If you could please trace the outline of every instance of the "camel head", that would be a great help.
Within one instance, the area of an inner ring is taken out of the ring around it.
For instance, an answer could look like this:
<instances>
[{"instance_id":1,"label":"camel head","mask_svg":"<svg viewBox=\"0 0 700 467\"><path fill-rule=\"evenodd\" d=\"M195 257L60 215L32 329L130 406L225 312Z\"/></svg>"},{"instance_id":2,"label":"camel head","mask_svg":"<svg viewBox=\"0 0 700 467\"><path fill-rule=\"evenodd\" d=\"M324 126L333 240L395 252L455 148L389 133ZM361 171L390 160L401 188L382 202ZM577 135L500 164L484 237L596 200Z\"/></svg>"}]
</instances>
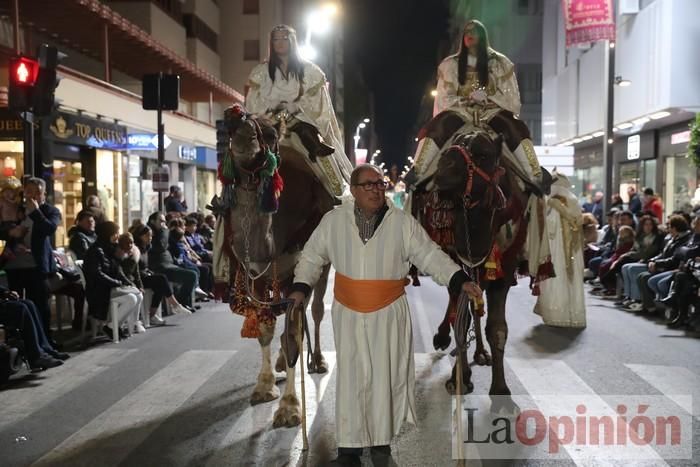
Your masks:
<instances>
[{"instance_id":1,"label":"camel head","mask_svg":"<svg viewBox=\"0 0 700 467\"><path fill-rule=\"evenodd\" d=\"M452 200L455 207L455 247L460 257L470 263L478 262L489 254L494 240L495 233L492 229L492 221L497 210L504 207L503 196L498 184L502 169L499 163L503 139L501 135L494 140L487 133L479 131L456 137L452 146L446 149L440 158L434 180L441 196Z\"/></svg>"}]
</instances>

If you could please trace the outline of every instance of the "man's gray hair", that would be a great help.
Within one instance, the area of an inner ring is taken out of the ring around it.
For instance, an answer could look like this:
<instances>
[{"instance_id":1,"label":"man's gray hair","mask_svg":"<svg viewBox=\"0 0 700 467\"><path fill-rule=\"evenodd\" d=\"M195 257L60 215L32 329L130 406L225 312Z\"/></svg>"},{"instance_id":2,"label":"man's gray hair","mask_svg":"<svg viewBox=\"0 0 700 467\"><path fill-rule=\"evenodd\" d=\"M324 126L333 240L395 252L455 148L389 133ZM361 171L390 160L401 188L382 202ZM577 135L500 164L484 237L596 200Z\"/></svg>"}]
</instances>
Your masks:
<instances>
[{"instance_id":1,"label":"man's gray hair","mask_svg":"<svg viewBox=\"0 0 700 467\"><path fill-rule=\"evenodd\" d=\"M45 193L46 191L46 182L42 178L36 177L31 177L26 180L25 185L32 184L39 188L39 189Z\"/></svg>"},{"instance_id":2,"label":"man's gray hair","mask_svg":"<svg viewBox=\"0 0 700 467\"><path fill-rule=\"evenodd\" d=\"M350 181L351 185L357 185L359 180L360 174L366 171L374 171L383 177L384 175L382 169L372 164L367 163L363 163L355 167L351 174L351 179Z\"/></svg>"}]
</instances>

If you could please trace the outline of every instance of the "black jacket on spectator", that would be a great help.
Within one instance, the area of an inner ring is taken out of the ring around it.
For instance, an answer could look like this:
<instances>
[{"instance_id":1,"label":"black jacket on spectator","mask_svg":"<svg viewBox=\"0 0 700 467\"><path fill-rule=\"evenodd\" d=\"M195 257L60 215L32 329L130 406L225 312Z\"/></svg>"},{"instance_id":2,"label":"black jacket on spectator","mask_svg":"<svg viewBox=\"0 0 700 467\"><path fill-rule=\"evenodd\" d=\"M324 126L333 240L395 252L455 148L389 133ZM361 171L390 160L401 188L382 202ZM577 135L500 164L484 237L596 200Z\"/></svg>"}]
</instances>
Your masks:
<instances>
[{"instance_id":1,"label":"black jacket on spectator","mask_svg":"<svg viewBox=\"0 0 700 467\"><path fill-rule=\"evenodd\" d=\"M86 285L86 297L88 301L88 311L90 315L103 321L107 318L112 289L124 285L130 285L130 281L124 274L119 263L113 255L117 245L107 244L97 241L91 246L86 255L84 262Z\"/></svg>"},{"instance_id":2,"label":"black jacket on spectator","mask_svg":"<svg viewBox=\"0 0 700 467\"><path fill-rule=\"evenodd\" d=\"M631 197L630 198L628 208L628 210L634 214L635 216L639 215L642 209L642 203L638 194L636 193Z\"/></svg>"},{"instance_id":3,"label":"black jacket on spectator","mask_svg":"<svg viewBox=\"0 0 700 467\"><path fill-rule=\"evenodd\" d=\"M692 238L691 231L687 231L679 234L676 238L669 241L660 254L650 260L650 262L654 262L656 267L657 271L669 271L675 269L681 264L682 256L678 254L682 246L686 246Z\"/></svg>"},{"instance_id":4,"label":"black jacket on spectator","mask_svg":"<svg viewBox=\"0 0 700 467\"><path fill-rule=\"evenodd\" d=\"M61 222L61 214L59 210L53 206L45 203L31 213L28 217L33 221L30 246L38 271L47 275L56 272L56 264L53 256L53 252L51 242L51 238L55 233L57 227Z\"/></svg>"},{"instance_id":5,"label":"black jacket on spectator","mask_svg":"<svg viewBox=\"0 0 700 467\"><path fill-rule=\"evenodd\" d=\"M121 263L120 263L123 273L132 284L139 289L144 289L141 279L139 263L132 255L121 260Z\"/></svg>"},{"instance_id":6,"label":"black jacket on spectator","mask_svg":"<svg viewBox=\"0 0 700 467\"><path fill-rule=\"evenodd\" d=\"M148 252L148 264L149 268L157 272L169 268L176 267L174 263L173 258L168 248L169 246L169 232L166 228L158 230L151 225L153 236L150 249Z\"/></svg>"},{"instance_id":7,"label":"black jacket on spectator","mask_svg":"<svg viewBox=\"0 0 700 467\"><path fill-rule=\"evenodd\" d=\"M74 252L78 260L83 260L88 250L96 240L96 233L93 231L89 231L85 230L81 227L76 225L71 228L68 232L69 240L69 249Z\"/></svg>"}]
</instances>

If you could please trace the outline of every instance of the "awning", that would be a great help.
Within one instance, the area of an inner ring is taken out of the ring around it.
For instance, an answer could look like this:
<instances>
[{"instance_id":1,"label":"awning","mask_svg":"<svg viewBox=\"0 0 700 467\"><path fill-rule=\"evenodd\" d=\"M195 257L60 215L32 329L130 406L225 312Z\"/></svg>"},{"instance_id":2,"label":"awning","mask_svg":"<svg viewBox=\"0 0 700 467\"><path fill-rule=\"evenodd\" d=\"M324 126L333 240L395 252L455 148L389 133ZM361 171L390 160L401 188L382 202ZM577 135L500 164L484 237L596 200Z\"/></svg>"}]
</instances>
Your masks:
<instances>
[{"instance_id":1,"label":"awning","mask_svg":"<svg viewBox=\"0 0 700 467\"><path fill-rule=\"evenodd\" d=\"M139 79L143 74L160 72L178 74L181 78L181 97L186 100L196 102L207 102L211 91L214 102L243 102L243 96L238 92L209 73L196 67L192 62L169 49L161 43L155 40L145 31L97 0L31 0L20 2L20 21L23 27L30 28L52 37L60 47L60 43L86 54L104 58L104 25L107 24L109 29L109 54L111 67ZM2 13L11 17L11 0L0 0L0 7Z\"/></svg>"}]
</instances>

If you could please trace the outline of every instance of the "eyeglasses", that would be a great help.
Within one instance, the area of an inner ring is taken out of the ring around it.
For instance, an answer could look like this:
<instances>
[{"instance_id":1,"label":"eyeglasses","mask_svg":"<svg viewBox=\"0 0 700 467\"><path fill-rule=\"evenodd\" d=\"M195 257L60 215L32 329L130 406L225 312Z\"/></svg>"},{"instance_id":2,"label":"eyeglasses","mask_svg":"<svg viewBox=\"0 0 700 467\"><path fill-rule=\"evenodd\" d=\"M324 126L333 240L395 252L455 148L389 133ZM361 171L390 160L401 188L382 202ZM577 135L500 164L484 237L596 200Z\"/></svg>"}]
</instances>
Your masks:
<instances>
[{"instance_id":1,"label":"eyeglasses","mask_svg":"<svg viewBox=\"0 0 700 467\"><path fill-rule=\"evenodd\" d=\"M389 184L385 181L381 180L374 182L367 182L355 184L355 186L359 186L363 187L365 191L370 191L374 188L373 187L380 191L383 191L387 189L388 185Z\"/></svg>"}]
</instances>

